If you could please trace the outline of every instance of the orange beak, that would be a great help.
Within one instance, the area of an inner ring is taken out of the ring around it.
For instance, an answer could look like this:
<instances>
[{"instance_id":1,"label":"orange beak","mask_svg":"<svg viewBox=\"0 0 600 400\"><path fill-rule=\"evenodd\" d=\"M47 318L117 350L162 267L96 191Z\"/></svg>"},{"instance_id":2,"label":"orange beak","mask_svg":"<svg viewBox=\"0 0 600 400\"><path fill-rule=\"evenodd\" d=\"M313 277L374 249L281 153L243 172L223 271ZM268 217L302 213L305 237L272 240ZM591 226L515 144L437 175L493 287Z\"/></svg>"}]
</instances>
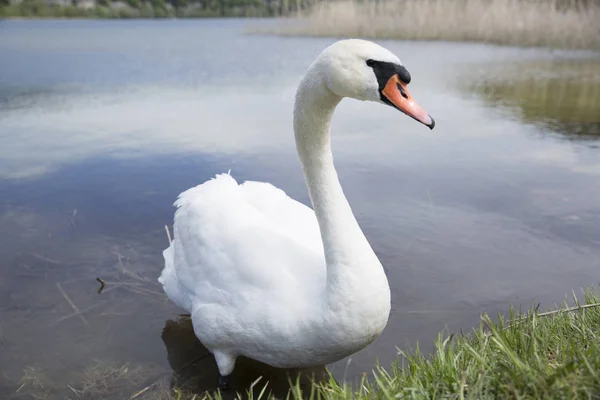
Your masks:
<instances>
[{"instance_id":1,"label":"orange beak","mask_svg":"<svg viewBox=\"0 0 600 400\"><path fill-rule=\"evenodd\" d=\"M423 110L414 100L407 88L407 84L400 80L397 74L394 74L388 81L382 92L383 95L391 105L403 112L407 115L427 126L431 129L433 129L435 125L434 119Z\"/></svg>"}]
</instances>

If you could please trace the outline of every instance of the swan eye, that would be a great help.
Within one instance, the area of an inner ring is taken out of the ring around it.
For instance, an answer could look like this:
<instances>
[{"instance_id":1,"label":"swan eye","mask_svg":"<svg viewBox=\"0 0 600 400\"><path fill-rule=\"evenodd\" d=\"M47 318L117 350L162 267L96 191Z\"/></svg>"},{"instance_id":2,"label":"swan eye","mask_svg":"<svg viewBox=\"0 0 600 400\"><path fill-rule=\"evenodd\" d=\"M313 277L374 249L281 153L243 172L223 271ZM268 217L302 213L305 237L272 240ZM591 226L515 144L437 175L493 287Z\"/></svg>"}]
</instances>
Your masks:
<instances>
[{"instance_id":1,"label":"swan eye","mask_svg":"<svg viewBox=\"0 0 600 400\"><path fill-rule=\"evenodd\" d=\"M366 65L370 67L373 67L375 65L375 61L371 59L367 59L369 60L366 60Z\"/></svg>"}]
</instances>

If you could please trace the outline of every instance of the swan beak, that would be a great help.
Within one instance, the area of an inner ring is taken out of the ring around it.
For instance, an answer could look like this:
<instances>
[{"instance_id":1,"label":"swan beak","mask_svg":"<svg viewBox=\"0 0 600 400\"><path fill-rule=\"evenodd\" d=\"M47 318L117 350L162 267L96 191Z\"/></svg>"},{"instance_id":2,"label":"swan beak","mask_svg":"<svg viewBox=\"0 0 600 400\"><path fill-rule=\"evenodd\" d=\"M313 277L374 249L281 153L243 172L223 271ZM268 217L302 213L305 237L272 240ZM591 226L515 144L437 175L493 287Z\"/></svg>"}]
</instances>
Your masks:
<instances>
[{"instance_id":1,"label":"swan beak","mask_svg":"<svg viewBox=\"0 0 600 400\"><path fill-rule=\"evenodd\" d=\"M431 129L433 129L435 125L434 119L423 110L414 100L407 88L407 84L400 80L397 74L394 74L388 81L382 92L384 102L389 104L403 112L417 121L425 125Z\"/></svg>"}]
</instances>

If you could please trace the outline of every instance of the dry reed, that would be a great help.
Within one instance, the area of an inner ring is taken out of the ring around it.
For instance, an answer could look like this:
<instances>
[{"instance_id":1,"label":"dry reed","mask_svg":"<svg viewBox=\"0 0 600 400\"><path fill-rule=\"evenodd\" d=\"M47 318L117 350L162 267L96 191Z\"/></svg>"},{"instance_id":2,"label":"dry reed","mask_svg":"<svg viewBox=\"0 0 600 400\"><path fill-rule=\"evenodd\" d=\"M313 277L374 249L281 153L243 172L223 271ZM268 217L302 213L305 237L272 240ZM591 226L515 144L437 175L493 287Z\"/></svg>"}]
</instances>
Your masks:
<instances>
[{"instance_id":1,"label":"dry reed","mask_svg":"<svg viewBox=\"0 0 600 400\"><path fill-rule=\"evenodd\" d=\"M309 11L299 16L299 23L286 23L270 28L270 32L285 35L297 35L417 40L473 41L508 45L587 49L600 49L600 3L580 0L408 0L366 1L362 2L342 0L343 1L318 3Z\"/></svg>"}]
</instances>

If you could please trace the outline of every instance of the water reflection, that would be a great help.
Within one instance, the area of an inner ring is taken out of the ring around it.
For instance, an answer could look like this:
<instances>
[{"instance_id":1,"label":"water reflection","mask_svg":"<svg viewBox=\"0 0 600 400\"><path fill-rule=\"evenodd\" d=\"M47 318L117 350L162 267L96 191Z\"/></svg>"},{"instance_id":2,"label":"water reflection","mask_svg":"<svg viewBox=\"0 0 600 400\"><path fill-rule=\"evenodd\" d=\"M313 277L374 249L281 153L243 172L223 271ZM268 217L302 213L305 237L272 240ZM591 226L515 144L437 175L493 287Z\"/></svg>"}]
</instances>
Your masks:
<instances>
[{"instance_id":1,"label":"water reflection","mask_svg":"<svg viewBox=\"0 0 600 400\"><path fill-rule=\"evenodd\" d=\"M29 104L28 108L7 110L0 114L2 129L0 136L0 178L22 178L38 176L52 172L62 165L91 159L108 154L118 159L128 159L150 154L176 154L196 152L229 154L255 152L284 144L292 144L292 134L273 135L273 129L290 132L290 119L288 104L279 107L275 96L264 93L249 95L232 88L213 93L208 87L203 90L176 90L156 87L143 89L129 88L121 92L59 95L55 93L51 95L30 94L17 102ZM230 118L231 110L243 110L244 118ZM269 103L274 113L269 116L264 111ZM264 129L266 117L271 129Z\"/></svg>"},{"instance_id":2,"label":"water reflection","mask_svg":"<svg viewBox=\"0 0 600 400\"><path fill-rule=\"evenodd\" d=\"M213 356L200 342L196 337L189 317L182 316L176 320L167 320L162 333L162 339L167 350L169 364L173 370L171 382L171 387L194 393L201 393L214 390L218 379L218 370ZM289 390L289 382L299 382L302 390L309 389L311 381L316 382L325 380L328 376L324 367L286 370L274 368L259 362L243 357L239 357L236 362L236 367L230 377L230 390L224 392L224 399L234 399L237 391L244 395L250 387L256 397L266 385L267 391L279 398L285 398Z\"/></svg>"},{"instance_id":3,"label":"water reflection","mask_svg":"<svg viewBox=\"0 0 600 400\"><path fill-rule=\"evenodd\" d=\"M475 83L467 86L469 90L474 90L492 105L511 108L526 122L540 124L573 140L600 140L600 59L578 59L518 62L489 67L481 78L469 81Z\"/></svg>"}]
</instances>

